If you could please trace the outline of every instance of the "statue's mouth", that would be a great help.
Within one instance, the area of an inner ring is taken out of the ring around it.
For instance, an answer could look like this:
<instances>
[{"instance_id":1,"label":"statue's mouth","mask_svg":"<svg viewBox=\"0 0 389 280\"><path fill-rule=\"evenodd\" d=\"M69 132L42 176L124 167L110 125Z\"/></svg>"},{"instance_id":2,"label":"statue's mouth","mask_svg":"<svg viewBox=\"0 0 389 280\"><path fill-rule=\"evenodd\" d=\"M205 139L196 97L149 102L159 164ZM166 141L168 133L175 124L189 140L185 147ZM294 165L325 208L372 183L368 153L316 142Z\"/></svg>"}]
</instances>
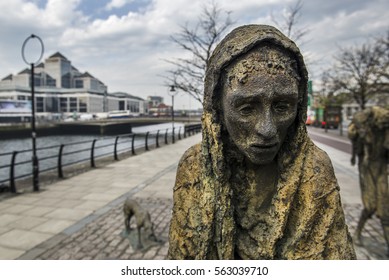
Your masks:
<instances>
[{"instance_id":1,"label":"statue's mouth","mask_svg":"<svg viewBox=\"0 0 389 280\"><path fill-rule=\"evenodd\" d=\"M259 152L271 152L276 150L278 146L278 143L269 143L271 144L265 143L267 144L255 144L251 145L251 147L254 151Z\"/></svg>"},{"instance_id":2,"label":"statue's mouth","mask_svg":"<svg viewBox=\"0 0 389 280\"><path fill-rule=\"evenodd\" d=\"M266 149L273 148L278 146L278 143L267 143L265 144L254 144L250 146L252 147L262 149Z\"/></svg>"}]
</instances>

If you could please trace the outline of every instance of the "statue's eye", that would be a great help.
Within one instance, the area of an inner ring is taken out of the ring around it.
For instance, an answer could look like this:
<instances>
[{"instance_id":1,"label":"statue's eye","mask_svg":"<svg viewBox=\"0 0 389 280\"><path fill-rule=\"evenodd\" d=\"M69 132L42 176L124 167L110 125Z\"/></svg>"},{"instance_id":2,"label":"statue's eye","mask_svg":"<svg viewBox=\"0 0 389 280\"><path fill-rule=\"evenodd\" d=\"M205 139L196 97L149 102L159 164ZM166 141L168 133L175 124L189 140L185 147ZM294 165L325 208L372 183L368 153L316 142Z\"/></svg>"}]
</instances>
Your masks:
<instances>
[{"instance_id":1,"label":"statue's eye","mask_svg":"<svg viewBox=\"0 0 389 280\"><path fill-rule=\"evenodd\" d=\"M290 104L288 102L282 101L283 102L278 102L274 104L274 109L275 111L280 113L285 112L290 108Z\"/></svg>"},{"instance_id":2,"label":"statue's eye","mask_svg":"<svg viewBox=\"0 0 389 280\"><path fill-rule=\"evenodd\" d=\"M254 109L251 105L244 105L239 108L239 113L243 116L247 116L253 113Z\"/></svg>"}]
</instances>

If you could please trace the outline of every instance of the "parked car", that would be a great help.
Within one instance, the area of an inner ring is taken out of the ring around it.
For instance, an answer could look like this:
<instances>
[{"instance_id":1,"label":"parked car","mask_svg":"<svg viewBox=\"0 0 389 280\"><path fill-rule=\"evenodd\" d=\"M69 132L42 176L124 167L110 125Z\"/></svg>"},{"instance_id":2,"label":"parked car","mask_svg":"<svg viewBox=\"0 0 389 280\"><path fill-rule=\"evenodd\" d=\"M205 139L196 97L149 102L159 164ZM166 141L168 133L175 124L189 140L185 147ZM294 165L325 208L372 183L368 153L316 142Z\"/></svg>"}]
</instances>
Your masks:
<instances>
[{"instance_id":1,"label":"parked car","mask_svg":"<svg viewBox=\"0 0 389 280\"><path fill-rule=\"evenodd\" d=\"M306 125L310 125L314 122L313 121L312 117L308 115L307 117L306 124Z\"/></svg>"}]
</instances>

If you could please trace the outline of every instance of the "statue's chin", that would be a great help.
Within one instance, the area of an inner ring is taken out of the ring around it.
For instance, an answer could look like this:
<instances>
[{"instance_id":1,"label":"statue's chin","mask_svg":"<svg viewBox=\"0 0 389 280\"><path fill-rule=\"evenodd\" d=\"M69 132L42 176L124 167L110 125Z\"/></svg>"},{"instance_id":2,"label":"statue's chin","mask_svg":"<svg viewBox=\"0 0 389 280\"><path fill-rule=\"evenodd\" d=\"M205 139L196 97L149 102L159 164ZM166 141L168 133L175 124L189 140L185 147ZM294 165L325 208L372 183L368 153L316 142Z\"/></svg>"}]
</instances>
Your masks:
<instances>
[{"instance_id":1,"label":"statue's chin","mask_svg":"<svg viewBox=\"0 0 389 280\"><path fill-rule=\"evenodd\" d=\"M274 160L275 156L274 156L263 155L259 157L255 156L256 157L250 156L246 156L246 158L251 164L256 165L266 165L271 164Z\"/></svg>"}]
</instances>

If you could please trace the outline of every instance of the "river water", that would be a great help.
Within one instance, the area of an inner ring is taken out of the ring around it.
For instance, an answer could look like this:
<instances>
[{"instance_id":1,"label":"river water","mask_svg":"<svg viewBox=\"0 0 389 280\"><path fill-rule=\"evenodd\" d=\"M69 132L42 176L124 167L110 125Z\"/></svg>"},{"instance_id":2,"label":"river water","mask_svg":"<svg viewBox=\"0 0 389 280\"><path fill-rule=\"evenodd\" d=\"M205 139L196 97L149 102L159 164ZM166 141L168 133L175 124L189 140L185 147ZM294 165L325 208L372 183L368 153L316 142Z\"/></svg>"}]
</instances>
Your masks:
<instances>
[{"instance_id":1,"label":"river water","mask_svg":"<svg viewBox=\"0 0 389 280\"><path fill-rule=\"evenodd\" d=\"M39 169L41 172L45 170L57 168L60 146L64 145L62 152L62 165L67 165L84 160L86 161L90 160L92 142L96 139L94 153L95 158L105 156L114 155L114 147L116 136L78 135L63 135L59 136L54 136L38 137L36 141L37 151L37 156L39 160ZM18 151L15 160L15 176L29 176L32 171L32 166L31 162L32 154L32 142L31 138L2 140L0 134L0 185L4 183L7 184L10 176L10 165L13 152ZM150 132L148 140L149 145L156 143L156 134L159 129L159 142L163 143L166 130L168 128L169 143L171 139L172 123L166 123L162 124L136 127L132 129L133 133L138 134L135 138L134 144L135 148L144 147L145 143L145 133ZM124 136L119 138L117 145L118 153L131 151L132 143L132 136ZM174 123L176 138L180 127L183 135L184 127L184 123Z\"/></svg>"}]
</instances>

